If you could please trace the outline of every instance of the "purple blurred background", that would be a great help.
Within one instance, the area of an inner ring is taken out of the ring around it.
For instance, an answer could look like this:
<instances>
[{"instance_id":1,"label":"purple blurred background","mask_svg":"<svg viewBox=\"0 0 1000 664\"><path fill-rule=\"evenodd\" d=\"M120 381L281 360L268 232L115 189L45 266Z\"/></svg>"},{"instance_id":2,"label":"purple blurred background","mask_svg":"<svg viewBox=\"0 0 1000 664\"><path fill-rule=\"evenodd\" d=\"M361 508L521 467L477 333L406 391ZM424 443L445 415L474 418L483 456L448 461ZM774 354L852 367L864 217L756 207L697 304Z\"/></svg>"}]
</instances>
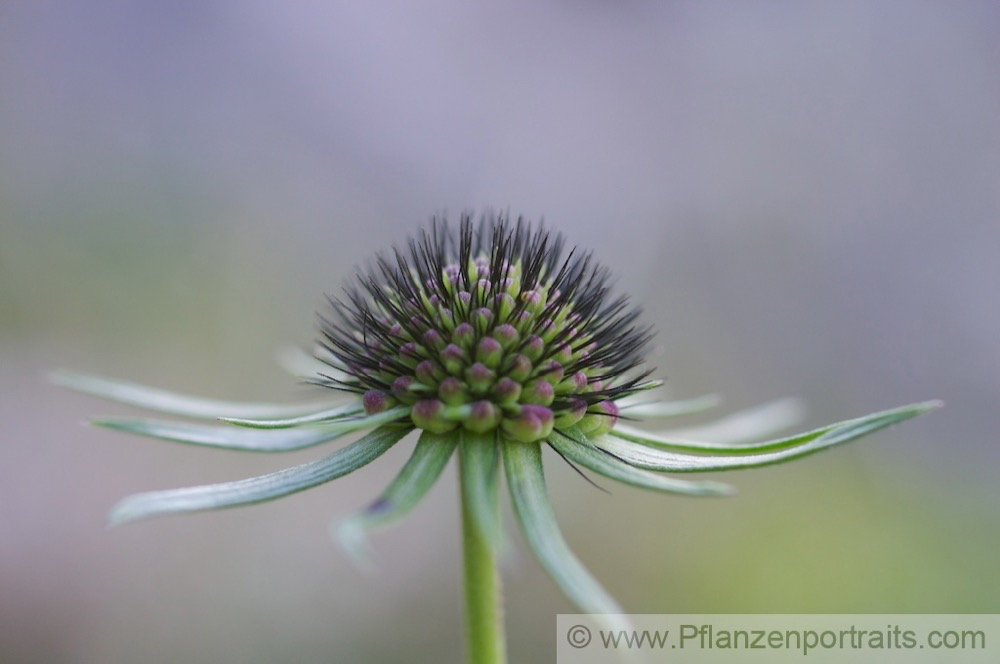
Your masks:
<instances>
[{"instance_id":1,"label":"purple blurred background","mask_svg":"<svg viewBox=\"0 0 1000 664\"><path fill-rule=\"evenodd\" d=\"M555 2L473 3L15 2L0 4L0 634L0 662L456 661L461 657L460 562L453 472L408 520L373 539L380 576L362 576L328 538L328 525L374 497L406 457L406 449L322 489L260 507L103 529L105 510L126 493L257 475L316 455L245 457L132 438L80 426L88 416L131 412L48 386L46 371L66 367L222 398L283 399L306 393L271 361L276 346L310 343L316 309L370 254L404 238L433 213L492 207L540 218L599 255L660 330L652 360L677 398L721 391L730 410L790 394L808 402L806 427L930 397L945 399L947 408L848 448L793 466L728 477L742 494L726 501L679 500L617 487L606 497L550 458L552 497L572 546L627 609L636 612L999 612L997 487L1000 363L1000 9L992 2ZM505 565L512 661L552 661L556 612L571 609L518 544Z\"/></svg>"}]
</instances>

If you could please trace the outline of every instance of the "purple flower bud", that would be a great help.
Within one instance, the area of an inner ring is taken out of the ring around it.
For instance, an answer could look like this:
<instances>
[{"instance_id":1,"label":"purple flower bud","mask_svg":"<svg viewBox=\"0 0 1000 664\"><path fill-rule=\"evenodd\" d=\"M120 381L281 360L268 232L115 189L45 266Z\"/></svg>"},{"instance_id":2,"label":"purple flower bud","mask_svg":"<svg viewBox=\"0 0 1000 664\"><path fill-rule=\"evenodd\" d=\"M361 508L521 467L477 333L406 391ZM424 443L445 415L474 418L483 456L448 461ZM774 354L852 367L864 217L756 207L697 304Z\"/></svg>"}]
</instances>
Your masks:
<instances>
[{"instance_id":1,"label":"purple flower bud","mask_svg":"<svg viewBox=\"0 0 1000 664\"><path fill-rule=\"evenodd\" d=\"M527 404L521 406L517 415L513 417L506 417L501 420L501 426L504 432L511 438L517 441L528 443L539 441L551 434L554 424L554 417L552 411L547 407Z\"/></svg>"},{"instance_id":2,"label":"purple flower bud","mask_svg":"<svg viewBox=\"0 0 1000 664\"><path fill-rule=\"evenodd\" d=\"M491 337L482 337L477 345L476 352L476 356L477 360L492 369L496 369L500 364L503 354L503 349L499 341Z\"/></svg>"},{"instance_id":3,"label":"purple flower bud","mask_svg":"<svg viewBox=\"0 0 1000 664\"><path fill-rule=\"evenodd\" d=\"M406 375L400 375L393 381L391 389L393 395L398 399L407 403L411 403L415 398L409 387L416 381L413 377Z\"/></svg>"},{"instance_id":4,"label":"purple flower bud","mask_svg":"<svg viewBox=\"0 0 1000 664\"><path fill-rule=\"evenodd\" d=\"M458 423L447 419L444 414L445 404L438 399L418 400L411 408L411 419L416 427L434 433L445 433L457 427Z\"/></svg>"},{"instance_id":5,"label":"purple flower bud","mask_svg":"<svg viewBox=\"0 0 1000 664\"><path fill-rule=\"evenodd\" d=\"M526 340L522 346L522 352L533 362L538 360L544 352L545 348L545 343L538 335L531 335Z\"/></svg>"},{"instance_id":6,"label":"purple flower bud","mask_svg":"<svg viewBox=\"0 0 1000 664\"><path fill-rule=\"evenodd\" d=\"M393 397L379 390L370 390L365 392L362 398L362 404L367 415L373 415L385 411L395 405L396 401Z\"/></svg>"},{"instance_id":7,"label":"purple flower bud","mask_svg":"<svg viewBox=\"0 0 1000 664\"><path fill-rule=\"evenodd\" d=\"M588 406L585 400L577 398L573 398L568 401L566 407L559 410L556 414L554 427L558 429L566 429L575 425L586 415Z\"/></svg>"},{"instance_id":8,"label":"purple flower bud","mask_svg":"<svg viewBox=\"0 0 1000 664\"><path fill-rule=\"evenodd\" d=\"M544 362L538 369L536 375L550 384L554 385L560 382L564 376L564 367L557 361L553 359Z\"/></svg>"},{"instance_id":9,"label":"purple flower bud","mask_svg":"<svg viewBox=\"0 0 1000 664\"><path fill-rule=\"evenodd\" d=\"M442 401L449 405L460 405L468 402L469 398L469 394L463 382L454 376L450 376L443 379L438 386L438 394Z\"/></svg>"},{"instance_id":10,"label":"purple flower bud","mask_svg":"<svg viewBox=\"0 0 1000 664\"><path fill-rule=\"evenodd\" d=\"M506 324L501 324L494 328L491 334L492 338L496 339L499 343L503 350L507 350L516 344L520 338L518 331L512 325Z\"/></svg>"},{"instance_id":11,"label":"purple flower bud","mask_svg":"<svg viewBox=\"0 0 1000 664\"><path fill-rule=\"evenodd\" d=\"M476 362L465 370L465 380L470 390L473 394L482 395L489 392L495 380L495 372L482 363Z\"/></svg>"},{"instance_id":12,"label":"purple flower bud","mask_svg":"<svg viewBox=\"0 0 1000 664\"><path fill-rule=\"evenodd\" d=\"M463 421L463 426L469 430L478 433L483 433L495 429L499 423L500 419L500 411L494 404L489 401L477 401L471 404L471 412Z\"/></svg>"},{"instance_id":13,"label":"purple flower bud","mask_svg":"<svg viewBox=\"0 0 1000 664\"><path fill-rule=\"evenodd\" d=\"M503 364L505 374L515 381L522 382L529 378L533 370L533 365L530 359L524 354L516 354L509 357L507 361Z\"/></svg>"},{"instance_id":14,"label":"purple flower bud","mask_svg":"<svg viewBox=\"0 0 1000 664\"><path fill-rule=\"evenodd\" d=\"M489 308L483 307L475 310L471 315L471 320L476 331L481 335L486 333L492 326L494 318L494 314Z\"/></svg>"},{"instance_id":15,"label":"purple flower bud","mask_svg":"<svg viewBox=\"0 0 1000 664\"><path fill-rule=\"evenodd\" d=\"M552 403L555 395L553 387L550 383L541 378L530 381L525 385L520 398L521 403L535 404L547 406Z\"/></svg>"},{"instance_id":16,"label":"purple flower bud","mask_svg":"<svg viewBox=\"0 0 1000 664\"><path fill-rule=\"evenodd\" d=\"M467 322L462 322L456 326L452 334L452 342L466 349L471 348L476 336L473 326Z\"/></svg>"},{"instance_id":17,"label":"purple flower bud","mask_svg":"<svg viewBox=\"0 0 1000 664\"><path fill-rule=\"evenodd\" d=\"M422 361L416 365L415 372L417 379L425 385L435 385L444 376L444 372L440 366L433 360L428 359Z\"/></svg>"},{"instance_id":18,"label":"purple flower bud","mask_svg":"<svg viewBox=\"0 0 1000 664\"><path fill-rule=\"evenodd\" d=\"M505 292L501 292L496 295L494 299L494 306L497 312L497 320L502 321L507 321L514 309L516 303L513 297L509 294Z\"/></svg>"},{"instance_id":19,"label":"purple flower bud","mask_svg":"<svg viewBox=\"0 0 1000 664\"><path fill-rule=\"evenodd\" d=\"M522 390L521 384L505 376L499 379L494 386L493 391L493 395L499 403L506 405L516 403L520 397Z\"/></svg>"},{"instance_id":20,"label":"purple flower bud","mask_svg":"<svg viewBox=\"0 0 1000 664\"><path fill-rule=\"evenodd\" d=\"M423 335L424 344L429 348L434 350L439 351L446 345L445 339L438 330L431 328L426 331Z\"/></svg>"},{"instance_id":21,"label":"purple flower bud","mask_svg":"<svg viewBox=\"0 0 1000 664\"><path fill-rule=\"evenodd\" d=\"M537 291L533 290L522 291L520 296L526 311L536 314L540 312L544 306L545 301L543 295Z\"/></svg>"},{"instance_id":22,"label":"purple flower bud","mask_svg":"<svg viewBox=\"0 0 1000 664\"><path fill-rule=\"evenodd\" d=\"M460 374L465 365L468 356L465 350L456 344L449 344L439 353L439 358L446 371L450 374L455 375Z\"/></svg>"},{"instance_id":23,"label":"purple flower bud","mask_svg":"<svg viewBox=\"0 0 1000 664\"><path fill-rule=\"evenodd\" d=\"M587 435L593 437L602 435L608 432L617 424L619 413L619 409L613 401L602 401L589 407L587 414L580 420L579 425L580 430Z\"/></svg>"},{"instance_id":24,"label":"purple flower bud","mask_svg":"<svg viewBox=\"0 0 1000 664\"><path fill-rule=\"evenodd\" d=\"M561 343L558 347L552 357L559 362L565 364L569 363L572 359L572 347L567 343Z\"/></svg>"}]
</instances>

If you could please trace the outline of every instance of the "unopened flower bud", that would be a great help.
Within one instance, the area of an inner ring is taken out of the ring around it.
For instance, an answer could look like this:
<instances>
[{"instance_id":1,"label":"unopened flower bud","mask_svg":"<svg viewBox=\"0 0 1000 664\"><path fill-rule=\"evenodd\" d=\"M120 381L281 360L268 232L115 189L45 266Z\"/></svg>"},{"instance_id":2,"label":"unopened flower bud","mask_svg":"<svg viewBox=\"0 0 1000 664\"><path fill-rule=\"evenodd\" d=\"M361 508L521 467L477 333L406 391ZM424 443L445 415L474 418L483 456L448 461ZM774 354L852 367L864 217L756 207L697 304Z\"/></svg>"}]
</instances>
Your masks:
<instances>
[{"instance_id":1,"label":"unopened flower bud","mask_svg":"<svg viewBox=\"0 0 1000 664\"><path fill-rule=\"evenodd\" d=\"M477 345L476 354L476 359L492 369L497 368L500 364L503 354L503 349L500 343L492 337L483 337Z\"/></svg>"},{"instance_id":2,"label":"unopened flower bud","mask_svg":"<svg viewBox=\"0 0 1000 664\"><path fill-rule=\"evenodd\" d=\"M362 396L362 404L367 415L373 415L385 411L395 405L396 401L393 397L379 390L369 390Z\"/></svg>"},{"instance_id":3,"label":"unopened flower bud","mask_svg":"<svg viewBox=\"0 0 1000 664\"><path fill-rule=\"evenodd\" d=\"M520 401L523 403L535 404L547 406L553 402L554 396L554 390L551 384L542 378L538 378L530 381L525 385L521 395Z\"/></svg>"},{"instance_id":4,"label":"unopened flower bud","mask_svg":"<svg viewBox=\"0 0 1000 664\"><path fill-rule=\"evenodd\" d=\"M579 427L582 432L589 436L594 437L602 435L608 432L614 427L618 420L619 410L616 404L612 401L602 401L589 407L587 414L583 417L579 423Z\"/></svg>"},{"instance_id":5,"label":"unopened flower bud","mask_svg":"<svg viewBox=\"0 0 1000 664\"><path fill-rule=\"evenodd\" d=\"M517 441L528 443L539 441L551 434L554 424L553 412L547 407L537 405L527 404L521 406L518 415L511 417L506 417L501 420L501 426L506 434Z\"/></svg>"},{"instance_id":6,"label":"unopened flower bud","mask_svg":"<svg viewBox=\"0 0 1000 664\"><path fill-rule=\"evenodd\" d=\"M478 433L484 433L492 430L496 428L500 421L500 411L494 404L489 401L482 400L471 403L471 409L470 413L463 421L463 426L469 430Z\"/></svg>"},{"instance_id":7,"label":"unopened flower bud","mask_svg":"<svg viewBox=\"0 0 1000 664\"><path fill-rule=\"evenodd\" d=\"M444 414L445 405L442 401L434 399L416 401L411 409L411 419L416 427L434 433L445 433L454 429L458 423L447 419Z\"/></svg>"}]
</instances>

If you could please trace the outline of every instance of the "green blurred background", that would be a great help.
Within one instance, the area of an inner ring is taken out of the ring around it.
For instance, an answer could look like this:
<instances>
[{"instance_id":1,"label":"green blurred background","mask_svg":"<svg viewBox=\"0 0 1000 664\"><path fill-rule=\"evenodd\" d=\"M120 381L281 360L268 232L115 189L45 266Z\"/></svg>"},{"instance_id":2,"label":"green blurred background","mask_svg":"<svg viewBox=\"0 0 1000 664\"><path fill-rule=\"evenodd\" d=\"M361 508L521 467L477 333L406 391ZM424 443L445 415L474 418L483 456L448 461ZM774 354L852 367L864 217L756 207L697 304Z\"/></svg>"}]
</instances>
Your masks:
<instances>
[{"instance_id":1,"label":"green blurred background","mask_svg":"<svg viewBox=\"0 0 1000 664\"><path fill-rule=\"evenodd\" d=\"M131 412L46 385L45 373L60 366L220 398L275 400L315 395L275 367L273 350L286 343L309 346L316 311L371 253L401 240L432 213L490 206L545 220L597 254L660 329L652 358L676 398L721 391L730 410L793 394L810 406L803 428L931 397L945 400L947 408L843 449L790 466L727 476L741 494L725 501L669 498L611 485L606 496L549 456L550 489L567 538L588 566L631 612L999 612L997 434L1000 429L1000 11L992 2L699 3L514 2L497 7L447 0L424 3L112 2L13 2L0 10L0 662L294 662L459 661L462 652L457 491L452 472L409 519L373 539L379 576L361 575L329 539L328 525L373 499L406 457L406 444L357 474L271 505L104 529L107 508L127 493L245 477L313 458L318 451L260 457L183 447L84 427L86 417ZM572 610L518 543L503 564L512 662L548 662L554 658L555 614Z\"/></svg>"}]
</instances>

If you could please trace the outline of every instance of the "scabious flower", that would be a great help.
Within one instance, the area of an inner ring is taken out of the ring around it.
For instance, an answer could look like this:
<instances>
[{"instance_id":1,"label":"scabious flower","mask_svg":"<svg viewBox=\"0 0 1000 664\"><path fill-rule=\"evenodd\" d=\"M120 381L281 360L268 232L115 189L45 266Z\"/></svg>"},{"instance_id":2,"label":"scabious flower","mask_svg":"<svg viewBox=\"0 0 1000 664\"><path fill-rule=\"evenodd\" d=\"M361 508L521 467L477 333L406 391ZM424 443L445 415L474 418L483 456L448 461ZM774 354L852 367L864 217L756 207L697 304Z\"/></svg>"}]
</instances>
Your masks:
<instances>
[{"instance_id":1,"label":"scabious flower","mask_svg":"<svg viewBox=\"0 0 1000 664\"><path fill-rule=\"evenodd\" d=\"M409 511L432 486L456 449L459 457L471 623L490 617L490 608L474 608L489 591L492 555L499 541L498 478L502 468L525 541L559 587L582 613L615 614L622 612L573 555L560 534L547 497L541 451L547 446L572 465L637 487L693 496L724 495L730 487L714 481L680 479L662 474L728 470L779 463L832 447L929 410L935 403L914 404L763 443L737 445L672 439L629 426L625 422L684 413L706 405L706 400L654 404L635 396L659 385L644 364L644 353L652 334L626 296L612 296L608 272L588 253L566 248L563 237L534 224L488 214L477 223L465 215L456 229L436 220L400 249L377 256L355 285L331 300L330 314L321 317L317 359L322 363L310 381L348 397L345 403L280 406L209 401L100 378L61 373L56 380L78 390L180 416L223 420L224 425L127 419L98 419L98 425L174 441L241 450L274 452L302 449L366 430L364 437L318 460L259 477L212 485L140 494L124 499L111 513L112 524L158 515L231 507L274 499L336 479L376 459L412 432L420 433L411 456L396 478L368 508L339 525L340 538L353 554L361 554L365 530L393 521ZM473 652L482 632L470 625Z\"/></svg>"}]
</instances>

